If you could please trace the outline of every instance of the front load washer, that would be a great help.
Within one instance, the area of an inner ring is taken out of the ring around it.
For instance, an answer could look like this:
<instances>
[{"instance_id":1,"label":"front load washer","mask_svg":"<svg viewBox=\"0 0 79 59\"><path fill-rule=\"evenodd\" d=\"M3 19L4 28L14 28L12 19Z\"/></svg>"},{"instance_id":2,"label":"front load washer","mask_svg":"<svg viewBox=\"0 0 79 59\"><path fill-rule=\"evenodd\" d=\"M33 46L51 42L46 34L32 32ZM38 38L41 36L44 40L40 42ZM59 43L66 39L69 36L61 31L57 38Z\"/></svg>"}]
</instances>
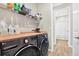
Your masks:
<instances>
[{"instance_id":1,"label":"front load washer","mask_svg":"<svg viewBox=\"0 0 79 59\"><path fill-rule=\"evenodd\" d=\"M0 43L0 55L3 56L44 56L48 55L48 47L49 43L48 45L48 39L47 34L42 34L40 35L32 36L21 38L17 40L17 39L13 41L9 41Z\"/></svg>"}]
</instances>

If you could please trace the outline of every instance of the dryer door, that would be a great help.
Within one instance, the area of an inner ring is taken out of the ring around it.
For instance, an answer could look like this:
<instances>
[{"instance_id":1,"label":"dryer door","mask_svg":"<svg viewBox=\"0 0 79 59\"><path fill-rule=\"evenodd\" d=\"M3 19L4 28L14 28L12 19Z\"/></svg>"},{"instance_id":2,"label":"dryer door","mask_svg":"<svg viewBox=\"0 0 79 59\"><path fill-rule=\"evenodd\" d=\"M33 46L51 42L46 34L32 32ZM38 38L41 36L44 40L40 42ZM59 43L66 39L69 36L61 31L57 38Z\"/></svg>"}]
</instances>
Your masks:
<instances>
[{"instance_id":1,"label":"dryer door","mask_svg":"<svg viewBox=\"0 0 79 59\"><path fill-rule=\"evenodd\" d=\"M22 48L14 55L17 56L38 56L39 54L39 49L37 47L33 46L26 46Z\"/></svg>"}]
</instances>

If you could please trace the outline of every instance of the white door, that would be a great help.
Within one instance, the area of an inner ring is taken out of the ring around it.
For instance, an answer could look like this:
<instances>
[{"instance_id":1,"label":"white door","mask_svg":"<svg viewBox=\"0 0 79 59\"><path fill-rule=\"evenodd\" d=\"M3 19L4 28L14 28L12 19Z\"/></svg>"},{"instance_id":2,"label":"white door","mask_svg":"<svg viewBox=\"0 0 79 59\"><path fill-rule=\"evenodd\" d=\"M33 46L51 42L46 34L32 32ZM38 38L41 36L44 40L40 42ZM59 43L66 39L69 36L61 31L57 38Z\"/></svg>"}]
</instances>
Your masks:
<instances>
[{"instance_id":1,"label":"white door","mask_svg":"<svg viewBox=\"0 0 79 59\"><path fill-rule=\"evenodd\" d=\"M55 29L56 39L61 39L68 40L69 36L68 33L69 35L69 21L67 20L69 20L67 15L63 15L65 16L60 16L56 17L55 25Z\"/></svg>"},{"instance_id":2,"label":"white door","mask_svg":"<svg viewBox=\"0 0 79 59\"><path fill-rule=\"evenodd\" d=\"M54 8L54 13L55 25L55 37L56 39L60 39L69 40L69 29L70 31L69 26L69 22L70 24L69 20L70 22L69 15L69 9L66 5L65 7L60 9L61 8L55 9Z\"/></svg>"}]
</instances>

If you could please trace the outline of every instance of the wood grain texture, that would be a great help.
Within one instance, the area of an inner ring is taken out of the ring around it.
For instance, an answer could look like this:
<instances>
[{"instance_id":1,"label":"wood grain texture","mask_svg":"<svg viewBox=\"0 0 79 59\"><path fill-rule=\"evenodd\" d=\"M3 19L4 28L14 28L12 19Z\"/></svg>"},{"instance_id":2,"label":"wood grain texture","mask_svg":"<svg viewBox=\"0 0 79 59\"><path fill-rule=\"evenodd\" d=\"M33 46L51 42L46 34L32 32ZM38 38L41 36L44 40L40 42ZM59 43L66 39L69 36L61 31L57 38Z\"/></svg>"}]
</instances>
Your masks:
<instances>
[{"instance_id":1,"label":"wood grain texture","mask_svg":"<svg viewBox=\"0 0 79 59\"><path fill-rule=\"evenodd\" d=\"M58 39L56 43L56 45L54 45L54 51L52 52L49 51L49 56L72 56L72 48L70 47L68 47L68 41L66 40L60 40Z\"/></svg>"},{"instance_id":2,"label":"wood grain texture","mask_svg":"<svg viewBox=\"0 0 79 59\"><path fill-rule=\"evenodd\" d=\"M25 33L16 34L8 35L4 35L0 36L0 42L12 41L13 40L24 38L31 36L39 35L44 34L46 33L44 32L38 32L40 33L34 32L23 32Z\"/></svg>"}]
</instances>

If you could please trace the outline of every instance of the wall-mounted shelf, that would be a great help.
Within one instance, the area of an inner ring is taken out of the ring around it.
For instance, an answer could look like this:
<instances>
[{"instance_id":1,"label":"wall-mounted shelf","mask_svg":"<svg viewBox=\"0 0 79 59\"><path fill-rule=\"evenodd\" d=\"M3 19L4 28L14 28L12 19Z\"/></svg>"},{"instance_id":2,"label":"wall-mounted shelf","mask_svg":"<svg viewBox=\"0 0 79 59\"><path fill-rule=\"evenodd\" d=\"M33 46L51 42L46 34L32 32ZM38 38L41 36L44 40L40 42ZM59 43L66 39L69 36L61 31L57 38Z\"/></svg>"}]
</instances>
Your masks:
<instances>
[{"instance_id":1,"label":"wall-mounted shelf","mask_svg":"<svg viewBox=\"0 0 79 59\"><path fill-rule=\"evenodd\" d=\"M37 20L38 19L38 16L36 16L38 13L34 15L30 15L31 14L31 11L29 11L29 14L26 13L25 15L21 14L22 12L16 12L16 10L10 10L8 7L2 4L0 4L0 8L7 10L17 14L19 14L24 16L29 16L31 18ZM40 17L39 19L42 19L42 17ZM27 7L26 10L29 10ZM28 11L27 11L28 12ZM40 13L39 13L40 14ZM40 15L39 15L40 16Z\"/></svg>"}]
</instances>

